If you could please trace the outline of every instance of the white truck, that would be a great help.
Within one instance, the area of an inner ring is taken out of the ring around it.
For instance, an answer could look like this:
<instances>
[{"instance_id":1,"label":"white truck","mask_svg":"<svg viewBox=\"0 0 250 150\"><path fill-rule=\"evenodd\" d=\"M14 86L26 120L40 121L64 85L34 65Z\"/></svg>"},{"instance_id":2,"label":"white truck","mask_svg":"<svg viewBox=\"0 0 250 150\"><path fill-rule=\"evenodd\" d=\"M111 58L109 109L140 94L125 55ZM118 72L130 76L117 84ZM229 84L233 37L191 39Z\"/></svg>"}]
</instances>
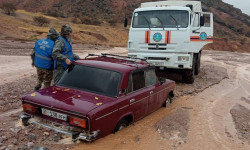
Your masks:
<instances>
[{"instance_id":1,"label":"white truck","mask_svg":"<svg viewBox=\"0 0 250 150\"><path fill-rule=\"evenodd\" d=\"M128 49L129 51L128 56L145 59L156 66L163 70L166 68L181 69L182 77L182 81L188 83L194 83L194 75L198 74L200 70L201 49L205 45L213 42L213 13L202 12L201 1L159 1L157 2L151 2L141 3L141 7L134 10L134 11L129 32Z\"/></svg>"}]
</instances>

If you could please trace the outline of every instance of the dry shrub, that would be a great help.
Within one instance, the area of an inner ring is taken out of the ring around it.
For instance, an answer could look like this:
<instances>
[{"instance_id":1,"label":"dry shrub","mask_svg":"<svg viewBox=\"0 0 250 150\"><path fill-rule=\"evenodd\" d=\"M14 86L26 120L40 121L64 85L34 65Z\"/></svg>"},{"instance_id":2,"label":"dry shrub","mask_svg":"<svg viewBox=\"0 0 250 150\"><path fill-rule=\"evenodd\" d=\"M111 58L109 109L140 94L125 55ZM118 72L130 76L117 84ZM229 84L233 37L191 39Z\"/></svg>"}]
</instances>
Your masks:
<instances>
[{"instance_id":1,"label":"dry shrub","mask_svg":"<svg viewBox=\"0 0 250 150\"><path fill-rule=\"evenodd\" d=\"M35 16L37 17L33 17L34 22L38 25L42 26L50 24L50 20L48 18L41 16Z\"/></svg>"},{"instance_id":2,"label":"dry shrub","mask_svg":"<svg viewBox=\"0 0 250 150\"><path fill-rule=\"evenodd\" d=\"M78 18L72 18L71 22L77 24L81 24L83 22Z\"/></svg>"},{"instance_id":3,"label":"dry shrub","mask_svg":"<svg viewBox=\"0 0 250 150\"><path fill-rule=\"evenodd\" d=\"M250 37L250 31L248 31L245 35L248 37Z\"/></svg>"},{"instance_id":4,"label":"dry shrub","mask_svg":"<svg viewBox=\"0 0 250 150\"><path fill-rule=\"evenodd\" d=\"M83 17L80 19L82 24L93 25L100 25L102 22L94 18L84 17Z\"/></svg>"},{"instance_id":5,"label":"dry shrub","mask_svg":"<svg viewBox=\"0 0 250 150\"><path fill-rule=\"evenodd\" d=\"M16 12L16 7L11 3L4 3L1 5L1 9L5 12L4 13L8 15L14 14L15 10Z\"/></svg>"},{"instance_id":6,"label":"dry shrub","mask_svg":"<svg viewBox=\"0 0 250 150\"><path fill-rule=\"evenodd\" d=\"M53 11L49 10L47 14L48 15L54 17L59 17L59 15L57 11Z\"/></svg>"},{"instance_id":7,"label":"dry shrub","mask_svg":"<svg viewBox=\"0 0 250 150\"><path fill-rule=\"evenodd\" d=\"M117 22L117 20L116 19L112 19L107 22L112 26L115 26Z\"/></svg>"}]
</instances>

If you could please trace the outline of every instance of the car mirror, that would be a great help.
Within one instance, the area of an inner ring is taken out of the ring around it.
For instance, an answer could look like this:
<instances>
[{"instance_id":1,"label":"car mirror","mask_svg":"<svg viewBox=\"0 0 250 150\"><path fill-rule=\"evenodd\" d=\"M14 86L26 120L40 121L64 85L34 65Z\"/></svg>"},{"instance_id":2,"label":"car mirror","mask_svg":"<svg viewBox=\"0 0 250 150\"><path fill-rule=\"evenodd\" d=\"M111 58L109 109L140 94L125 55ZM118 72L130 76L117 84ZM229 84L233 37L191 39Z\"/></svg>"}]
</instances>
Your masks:
<instances>
[{"instance_id":1,"label":"car mirror","mask_svg":"<svg viewBox=\"0 0 250 150\"><path fill-rule=\"evenodd\" d=\"M124 23L124 27L126 28L128 24L128 20L125 16Z\"/></svg>"},{"instance_id":2,"label":"car mirror","mask_svg":"<svg viewBox=\"0 0 250 150\"><path fill-rule=\"evenodd\" d=\"M126 93L126 89L123 89L119 91L119 96L125 95Z\"/></svg>"},{"instance_id":3,"label":"car mirror","mask_svg":"<svg viewBox=\"0 0 250 150\"><path fill-rule=\"evenodd\" d=\"M167 81L165 80L167 79L163 78L158 79L160 80L160 85L162 85Z\"/></svg>"}]
</instances>

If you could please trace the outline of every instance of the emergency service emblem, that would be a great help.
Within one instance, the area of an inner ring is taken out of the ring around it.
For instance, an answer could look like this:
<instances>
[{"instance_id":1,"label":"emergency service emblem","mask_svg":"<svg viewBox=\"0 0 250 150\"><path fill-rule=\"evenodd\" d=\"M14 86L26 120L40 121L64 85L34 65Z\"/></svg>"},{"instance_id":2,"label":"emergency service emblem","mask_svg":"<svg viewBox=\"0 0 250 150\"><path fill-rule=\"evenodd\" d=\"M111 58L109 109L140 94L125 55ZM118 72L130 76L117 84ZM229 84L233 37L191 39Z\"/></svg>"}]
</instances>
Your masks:
<instances>
[{"instance_id":1,"label":"emergency service emblem","mask_svg":"<svg viewBox=\"0 0 250 150\"><path fill-rule=\"evenodd\" d=\"M161 33L155 33L153 36L153 40L156 42L160 42L162 40L162 36Z\"/></svg>"},{"instance_id":2,"label":"emergency service emblem","mask_svg":"<svg viewBox=\"0 0 250 150\"><path fill-rule=\"evenodd\" d=\"M204 32L203 31L200 35L200 40L204 41L207 40L207 34Z\"/></svg>"}]
</instances>

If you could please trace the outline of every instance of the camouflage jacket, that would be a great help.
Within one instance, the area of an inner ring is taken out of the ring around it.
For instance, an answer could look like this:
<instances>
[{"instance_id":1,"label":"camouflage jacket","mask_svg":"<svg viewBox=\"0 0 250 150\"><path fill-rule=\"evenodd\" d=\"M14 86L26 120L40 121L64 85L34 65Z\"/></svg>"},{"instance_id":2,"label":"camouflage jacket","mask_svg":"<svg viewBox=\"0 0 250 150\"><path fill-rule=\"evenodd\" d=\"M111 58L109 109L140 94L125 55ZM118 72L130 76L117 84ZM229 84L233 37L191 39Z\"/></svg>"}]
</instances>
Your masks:
<instances>
[{"instance_id":1,"label":"camouflage jacket","mask_svg":"<svg viewBox=\"0 0 250 150\"><path fill-rule=\"evenodd\" d=\"M62 54L62 53L64 49L64 41L59 39L57 40L56 41L53 49L52 56L52 57L54 60L57 59L57 67L63 66L62 65L62 63L61 62L66 60L67 58L66 56ZM74 54L74 59L77 60L81 58L77 55L75 54ZM67 40L72 46L72 42L70 38L67 38Z\"/></svg>"}]
</instances>

